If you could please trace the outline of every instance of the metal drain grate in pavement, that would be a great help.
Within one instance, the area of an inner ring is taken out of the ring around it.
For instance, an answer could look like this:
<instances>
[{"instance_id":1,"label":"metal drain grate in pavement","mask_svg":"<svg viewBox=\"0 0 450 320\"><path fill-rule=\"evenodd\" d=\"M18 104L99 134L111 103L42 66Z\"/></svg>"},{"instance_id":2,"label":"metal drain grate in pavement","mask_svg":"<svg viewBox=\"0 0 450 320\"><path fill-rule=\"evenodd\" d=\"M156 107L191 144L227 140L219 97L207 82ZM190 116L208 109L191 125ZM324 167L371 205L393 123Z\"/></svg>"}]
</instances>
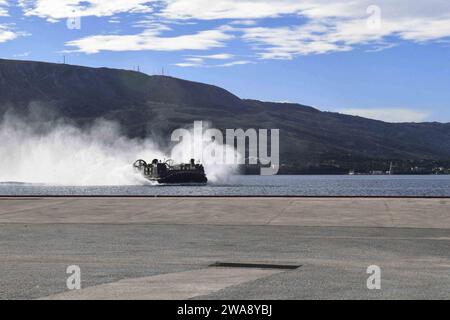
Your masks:
<instances>
[{"instance_id":1,"label":"metal drain grate in pavement","mask_svg":"<svg viewBox=\"0 0 450 320\"><path fill-rule=\"evenodd\" d=\"M301 267L301 265L297 265L277 264L255 263L243 263L221 262L217 262L209 266L212 267L233 268L239 268L260 269L269 269L290 270L295 270Z\"/></svg>"}]
</instances>

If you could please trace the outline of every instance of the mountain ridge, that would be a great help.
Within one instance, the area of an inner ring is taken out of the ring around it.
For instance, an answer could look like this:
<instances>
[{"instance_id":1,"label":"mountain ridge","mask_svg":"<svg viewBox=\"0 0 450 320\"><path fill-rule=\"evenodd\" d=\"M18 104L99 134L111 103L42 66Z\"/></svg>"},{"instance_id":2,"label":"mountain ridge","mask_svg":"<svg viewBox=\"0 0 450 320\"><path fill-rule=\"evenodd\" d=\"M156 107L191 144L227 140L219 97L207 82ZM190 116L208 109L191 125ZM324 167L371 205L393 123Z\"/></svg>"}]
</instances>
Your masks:
<instances>
[{"instance_id":1,"label":"mountain ridge","mask_svg":"<svg viewBox=\"0 0 450 320\"><path fill-rule=\"evenodd\" d=\"M107 68L98 68L42 62L0 59L0 115L9 110L25 115L33 105L51 106L60 116L84 125L98 117L119 122L129 137L141 137L150 136L167 137L174 129L191 125L196 120L206 120L219 129L234 128L280 129L281 161L289 168L323 167L364 170L385 168L388 162L395 161L405 166L425 164L446 165L450 160L450 123L427 122L421 123L390 123L332 112L325 112L303 104L268 102L250 99L242 99L221 87L165 76L151 76L135 71Z\"/></svg>"}]
</instances>

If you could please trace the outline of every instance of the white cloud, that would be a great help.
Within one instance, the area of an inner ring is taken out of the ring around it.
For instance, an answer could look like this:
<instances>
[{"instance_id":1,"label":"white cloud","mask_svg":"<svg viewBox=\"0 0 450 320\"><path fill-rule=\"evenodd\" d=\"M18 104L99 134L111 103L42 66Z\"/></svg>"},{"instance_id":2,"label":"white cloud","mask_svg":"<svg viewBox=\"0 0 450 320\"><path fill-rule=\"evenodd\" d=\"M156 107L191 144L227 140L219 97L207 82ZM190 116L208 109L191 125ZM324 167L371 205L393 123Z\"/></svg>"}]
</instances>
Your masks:
<instances>
[{"instance_id":1,"label":"white cloud","mask_svg":"<svg viewBox=\"0 0 450 320\"><path fill-rule=\"evenodd\" d=\"M197 55L192 57L197 58L206 59L221 60L226 60L231 59L235 56L234 55L226 53L222 53L220 54L202 55Z\"/></svg>"},{"instance_id":2,"label":"white cloud","mask_svg":"<svg viewBox=\"0 0 450 320\"><path fill-rule=\"evenodd\" d=\"M19 4L23 9L26 16L37 16L52 21L73 17L95 16L99 17L106 16L111 16L116 14L125 12L140 13L147 13L152 11L152 7L148 4L154 0L19 0Z\"/></svg>"},{"instance_id":3,"label":"white cloud","mask_svg":"<svg viewBox=\"0 0 450 320\"><path fill-rule=\"evenodd\" d=\"M394 46L387 43L387 37L411 41L418 42L430 41L450 37L450 0L429 0L425 2L421 0L379 0L375 2L371 0L350 1L346 0L222 0L165 0L166 5L162 10L160 14L167 18L174 19L191 19L204 20L227 19L238 19L251 22L249 26L259 19L287 15L294 15L302 18L296 26L292 25L277 27L244 28L245 23L241 23L244 39L253 44L255 48L261 52L261 57L269 59L291 59L299 55L318 54L351 50L360 45L371 45L378 51ZM375 3L381 11L380 28L372 28L368 27L368 21L377 21L378 12L368 10ZM239 20L232 20L229 25L239 24Z\"/></svg>"},{"instance_id":4,"label":"white cloud","mask_svg":"<svg viewBox=\"0 0 450 320\"><path fill-rule=\"evenodd\" d=\"M180 62L182 63L178 63L174 64L175 66L182 67L201 67L204 65L200 63L190 62Z\"/></svg>"},{"instance_id":5,"label":"white cloud","mask_svg":"<svg viewBox=\"0 0 450 320\"><path fill-rule=\"evenodd\" d=\"M161 51L199 50L206 50L225 46L223 42L233 37L221 30L209 30L203 31L193 34L170 37L161 37L161 30L149 29L139 34L133 35L100 35L90 36L69 42L65 44L70 47L76 47L76 51L90 54L97 53L101 51L138 51L142 50Z\"/></svg>"},{"instance_id":6,"label":"white cloud","mask_svg":"<svg viewBox=\"0 0 450 320\"><path fill-rule=\"evenodd\" d=\"M166 0L167 5L162 11L162 15L171 19L198 19L203 20L226 19L252 19L270 17L275 17L284 14L289 14L297 12L309 6L303 4L304 1L294 0L213 0Z\"/></svg>"},{"instance_id":7,"label":"white cloud","mask_svg":"<svg viewBox=\"0 0 450 320\"><path fill-rule=\"evenodd\" d=\"M396 123L403 122L423 122L427 120L430 115L426 113L404 108L382 108L372 109L352 108L347 109L342 109L337 111L341 113L372 119L388 122L392 122Z\"/></svg>"},{"instance_id":8,"label":"white cloud","mask_svg":"<svg viewBox=\"0 0 450 320\"><path fill-rule=\"evenodd\" d=\"M8 6L8 4L6 0L0 0L0 17L2 16L6 16L10 15L8 13L8 11L6 7Z\"/></svg>"},{"instance_id":9,"label":"white cloud","mask_svg":"<svg viewBox=\"0 0 450 320\"><path fill-rule=\"evenodd\" d=\"M0 43L2 43L13 40L21 36L25 36L29 33L17 31L14 23L7 23L1 24L0 22ZM9 17L9 13L8 10L9 4L10 4L8 0L0 0L0 17Z\"/></svg>"},{"instance_id":10,"label":"white cloud","mask_svg":"<svg viewBox=\"0 0 450 320\"><path fill-rule=\"evenodd\" d=\"M208 64L207 60L229 60L234 58L235 56L231 54L225 53L219 53L221 54L201 55L197 55L186 58L184 62L174 64L175 66L182 67L206 67L210 68L215 67L230 67L239 65L243 65L253 63L252 61L244 60L238 60L220 64Z\"/></svg>"},{"instance_id":11,"label":"white cloud","mask_svg":"<svg viewBox=\"0 0 450 320\"><path fill-rule=\"evenodd\" d=\"M430 0L425 3L417 0L398 0L394 1L382 0L376 1L380 12L368 11L373 0L348 1L302 1L303 4L309 3L309 8L300 10L299 14L307 19L306 23L295 26L275 27L242 28L243 38L254 45L263 59L292 59L299 55L318 54L351 50L360 45L370 45L374 51L390 48L396 44L387 42L388 36L392 42L394 38L417 42L437 40L450 37L450 1L442 0Z\"/></svg>"},{"instance_id":12,"label":"white cloud","mask_svg":"<svg viewBox=\"0 0 450 320\"><path fill-rule=\"evenodd\" d=\"M296 55L322 54L331 52L346 51L352 50L349 45L333 39L327 40L328 36L325 32L329 32L325 26L317 24L309 24L304 26L292 27L270 28L261 27L244 29L243 39L256 45L255 49L260 52L260 57L264 59L293 59Z\"/></svg>"},{"instance_id":13,"label":"white cloud","mask_svg":"<svg viewBox=\"0 0 450 320\"><path fill-rule=\"evenodd\" d=\"M252 20L246 19L244 20L235 20L230 22L229 24L232 25L251 26L253 26L258 24L259 23L255 20Z\"/></svg>"},{"instance_id":14,"label":"white cloud","mask_svg":"<svg viewBox=\"0 0 450 320\"><path fill-rule=\"evenodd\" d=\"M32 53L28 51L29 52L18 53L20 54L14 54L13 57L18 58L23 58L27 57Z\"/></svg>"},{"instance_id":15,"label":"white cloud","mask_svg":"<svg viewBox=\"0 0 450 320\"><path fill-rule=\"evenodd\" d=\"M20 34L12 30L7 26L3 25L0 25L0 43L1 43L16 39Z\"/></svg>"},{"instance_id":16,"label":"white cloud","mask_svg":"<svg viewBox=\"0 0 450 320\"><path fill-rule=\"evenodd\" d=\"M194 62L195 63L203 63L204 61L204 59L202 58L193 57L191 58L187 58L186 61Z\"/></svg>"},{"instance_id":17,"label":"white cloud","mask_svg":"<svg viewBox=\"0 0 450 320\"><path fill-rule=\"evenodd\" d=\"M225 53L218 53L220 54L202 55L195 55L187 57L184 62L174 64L175 66L182 67L205 67L209 68L220 67L230 67L239 65L243 65L253 63L252 61L244 60L238 60L220 64L211 64L212 61L223 60L229 60L235 58L235 56L231 54Z\"/></svg>"},{"instance_id":18,"label":"white cloud","mask_svg":"<svg viewBox=\"0 0 450 320\"><path fill-rule=\"evenodd\" d=\"M227 63L219 65L216 66L219 67L231 67L241 65L245 65L253 63L251 62L253 61L243 60L237 60L239 61L234 61Z\"/></svg>"},{"instance_id":19,"label":"white cloud","mask_svg":"<svg viewBox=\"0 0 450 320\"><path fill-rule=\"evenodd\" d=\"M174 50L206 48L213 48L224 45L224 33L242 36L263 59L292 59L300 55L319 54L348 51L362 45L368 46L367 51L379 51L392 47L401 40L416 42L439 41L450 38L450 0L376 0L213 0L36 0L18 0L26 16L38 16L54 22L75 15L79 16L116 17L120 13L142 13L146 19L135 25L146 30L142 34L115 36L96 35L70 42L84 52L97 52L103 50L127 50L129 43L132 50ZM145 24L164 24L196 23L202 20L216 20L223 24L223 18L228 20L228 28L200 32L196 35L182 35L170 38L149 35L148 29L154 29ZM377 12L368 10L374 3L380 10L380 24L377 28ZM267 18L279 19L277 26L267 25ZM280 17L290 16L289 23L284 25ZM191 38L193 42L191 47L186 41ZM0 0L0 10L5 2ZM298 23L292 22L298 16ZM180 46L173 42L180 40ZM155 41L153 46L148 40ZM371 20L376 23L368 24ZM105 40L105 44L98 43Z\"/></svg>"},{"instance_id":20,"label":"white cloud","mask_svg":"<svg viewBox=\"0 0 450 320\"><path fill-rule=\"evenodd\" d=\"M244 65L253 63L252 61L244 60L231 61L231 62L220 64L209 64L205 63L205 60L201 58L188 58L183 62L174 64L175 66L182 67L203 67L207 68L224 67L231 67L240 65Z\"/></svg>"}]
</instances>

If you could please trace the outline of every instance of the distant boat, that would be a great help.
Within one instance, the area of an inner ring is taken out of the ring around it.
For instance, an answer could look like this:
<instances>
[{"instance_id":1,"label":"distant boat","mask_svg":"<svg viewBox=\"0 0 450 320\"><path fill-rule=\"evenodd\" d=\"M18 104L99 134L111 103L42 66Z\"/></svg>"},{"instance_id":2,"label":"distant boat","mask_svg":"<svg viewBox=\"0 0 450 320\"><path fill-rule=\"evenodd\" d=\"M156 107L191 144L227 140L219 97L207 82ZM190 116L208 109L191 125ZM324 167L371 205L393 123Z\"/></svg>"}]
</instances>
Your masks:
<instances>
[{"instance_id":1,"label":"distant boat","mask_svg":"<svg viewBox=\"0 0 450 320\"><path fill-rule=\"evenodd\" d=\"M392 161L390 164L390 168L388 172L389 175L393 175L394 173L394 165Z\"/></svg>"},{"instance_id":2,"label":"distant boat","mask_svg":"<svg viewBox=\"0 0 450 320\"><path fill-rule=\"evenodd\" d=\"M150 181L157 182L161 184L183 184L194 183L205 184L208 180L205 173L203 165L199 164L196 164L194 159L191 159L190 163L186 164L177 164L176 166L172 160L162 162L156 159L149 164L143 160L137 160L133 166L137 172L140 172L144 177Z\"/></svg>"}]
</instances>

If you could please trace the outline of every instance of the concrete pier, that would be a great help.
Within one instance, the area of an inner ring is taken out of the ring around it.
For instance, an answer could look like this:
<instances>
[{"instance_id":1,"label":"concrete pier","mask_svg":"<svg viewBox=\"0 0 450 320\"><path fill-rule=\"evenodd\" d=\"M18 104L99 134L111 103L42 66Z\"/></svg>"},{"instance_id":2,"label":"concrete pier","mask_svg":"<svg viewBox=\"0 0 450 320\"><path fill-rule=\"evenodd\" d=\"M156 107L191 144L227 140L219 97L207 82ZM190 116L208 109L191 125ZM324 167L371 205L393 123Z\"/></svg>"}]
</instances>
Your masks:
<instances>
[{"instance_id":1,"label":"concrete pier","mask_svg":"<svg viewBox=\"0 0 450 320\"><path fill-rule=\"evenodd\" d=\"M272 299L450 299L450 199L387 198L51 198L0 198L0 299ZM76 265L81 268L82 290L68 291L66 267ZM366 268L375 264L381 268L382 290L368 290ZM216 262L234 263L237 267L215 267ZM275 267L278 265L298 266L289 270Z\"/></svg>"}]
</instances>

